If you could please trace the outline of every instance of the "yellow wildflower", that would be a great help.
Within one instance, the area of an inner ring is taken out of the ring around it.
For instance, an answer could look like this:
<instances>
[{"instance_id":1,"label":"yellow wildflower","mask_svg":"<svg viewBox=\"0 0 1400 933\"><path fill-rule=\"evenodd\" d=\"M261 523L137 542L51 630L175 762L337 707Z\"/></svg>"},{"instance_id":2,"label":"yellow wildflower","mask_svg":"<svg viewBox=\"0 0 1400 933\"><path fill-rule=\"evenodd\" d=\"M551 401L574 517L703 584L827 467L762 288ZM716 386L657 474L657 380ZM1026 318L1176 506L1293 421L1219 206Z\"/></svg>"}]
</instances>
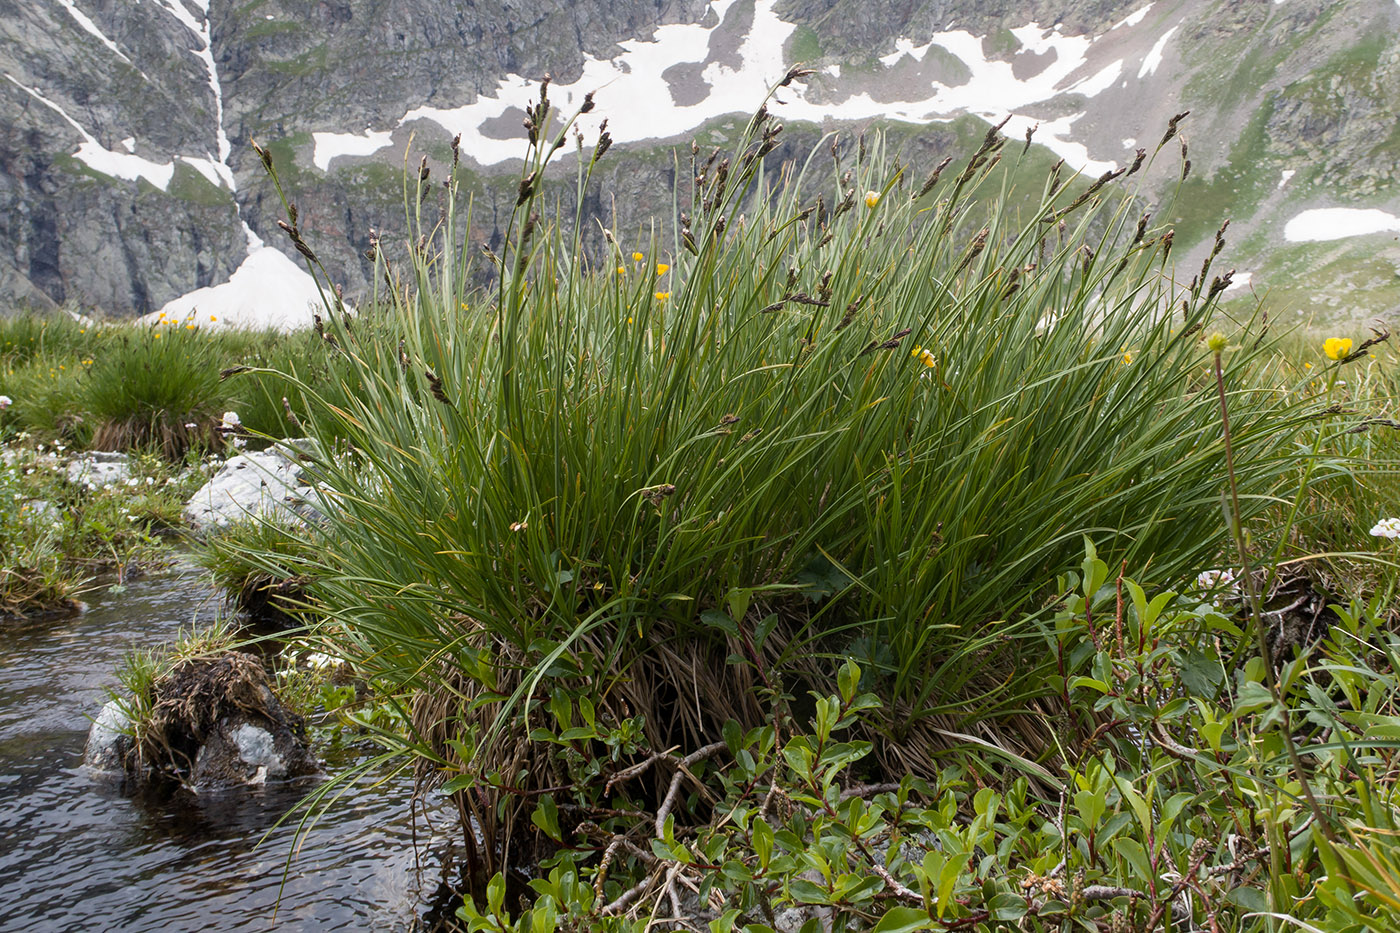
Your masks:
<instances>
[{"instance_id":1,"label":"yellow wildflower","mask_svg":"<svg viewBox=\"0 0 1400 933\"><path fill-rule=\"evenodd\" d=\"M880 200L880 193L871 189L865 195L864 201L867 207L872 209L877 206Z\"/></svg>"},{"instance_id":2,"label":"yellow wildflower","mask_svg":"<svg viewBox=\"0 0 1400 933\"><path fill-rule=\"evenodd\" d=\"M1123 364L1130 364L1132 361L1132 355L1131 351L1128 351L1123 354Z\"/></svg>"},{"instance_id":3,"label":"yellow wildflower","mask_svg":"<svg viewBox=\"0 0 1400 933\"><path fill-rule=\"evenodd\" d=\"M192 331L196 329L196 325L192 323L185 324L185 329Z\"/></svg>"},{"instance_id":4,"label":"yellow wildflower","mask_svg":"<svg viewBox=\"0 0 1400 933\"><path fill-rule=\"evenodd\" d=\"M154 339L160 339L162 335L161 332L156 332L154 335Z\"/></svg>"},{"instance_id":5,"label":"yellow wildflower","mask_svg":"<svg viewBox=\"0 0 1400 933\"><path fill-rule=\"evenodd\" d=\"M930 351L920 346L915 346L911 352L912 356L920 358L925 367L932 368L936 366L936 359Z\"/></svg>"},{"instance_id":6,"label":"yellow wildflower","mask_svg":"<svg viewBox=\"0 0 1400 933\"><path fill-rule=\"evenodd\" d=\"M1309 361L1304 363L1304 367L1309 370L1313 368L1313 363Z\"/></svg>"},{"instance_id":7,"label":"yellow wildflower","mask_svg":"<svg viewBox=\"0 0 1400 933\"><path fill-rule=\"evenodd\" d=\"M217 319L218 320L216 316L211 314L208 319L212 322L217 322Z\"/></svg>"},{"instance_id":8,"label":"yellow wildflower","mask_svg":"<svg viewBox=\"0 0 1400 933\"><path fill-rule=\"evenodd\" d=\"M669 271L670 265L665 263L658 263L656 267L656 274L660 276L665 274Z\"/></svg>"},{"instance_id":9,"label":"yellow wildflower","mask_svg":"<svg viewBox=\"0 0 1400 933\"><path fill-rule=\"evenodd\" d=\"M655 300L663 302L670 298L670 292L661 292L659 291L655 293Z\"/></svg>"},{"instance_id":10,"label":"yellow wildflower","mask_svg":"<svg viewBox=\"0 0 1400 933\"><path fill-rule=\"evenodd\" d=\"M616 273L619 275L625 275L625 267L620 265L616 269Z\"/></svg>"},{"instance_id":11,"label":"yellow wildflower","mask_svg":"<svg viewBox=\"0 0 1400 933\"><path fill-rule=\"evenodd\" d=\"M1341 338L1333 337L1327 338L1324 344L1324 351L1327 357L1333 360L1338 360L1342 359L1350 353L1354 342L1349 338Z\"/></svg>"},{"instance_id":12,"label":"yellow wildflower","mask_svg":"<svg viewBox=\"0 0 1400 933\"><path fill-rule=\"evenodd\" d=\"M635 262L641 262L644 258L644 254L638 251L632 254L632 257Z\"/></svg>"}]
</instances>

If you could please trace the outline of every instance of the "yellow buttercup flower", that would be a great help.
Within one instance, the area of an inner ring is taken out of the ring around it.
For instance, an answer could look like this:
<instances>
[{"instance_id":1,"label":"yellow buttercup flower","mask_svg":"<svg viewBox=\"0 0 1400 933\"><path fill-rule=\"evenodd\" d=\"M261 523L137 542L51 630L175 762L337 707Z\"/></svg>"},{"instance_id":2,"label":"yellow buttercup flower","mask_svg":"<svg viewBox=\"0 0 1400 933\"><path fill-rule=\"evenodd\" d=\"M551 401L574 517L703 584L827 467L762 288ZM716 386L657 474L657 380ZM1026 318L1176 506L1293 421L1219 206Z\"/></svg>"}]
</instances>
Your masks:
<instances>
[{"instance_id":1,"label":"yellow buttercup flower","mask_svg":"<svg viewBox=\"0 0 1400 933\"><path fill-rule=\"evenodd\" d=\"M196 324L190 323L185 325L186 329L191 331L196 329Z\"/></svg>"},{"instance_id":2,"label":"yellow buttercup flower","mask_svg":"<svg viewBox=\"0 0 1400 933\"><path fill-rule=\"evenodd\" d=\"M670 292L663 292L657 291L655 295L656 300L663 302L670 298Z\"/></svg>"},{"instance_id":3,"label":"yellow buttercup flower","mask_svg":"<svg viewBox=\"0 0 1400 933\"><path fill-rule=\"evenodd\" d=\"M1324 345L1324 351L1327 357L1333 360L1338 360L1342 359L1350 353L1353 345L1352 339L1332 337L1325 340Z\"/></svg>"},{"instance_id":4,"label":"yellow buttercup flower","mask_svg":"<svg viewBox=\"0 0 1400 933\"><path fill-rule=\"evenodd\" d=\"M658 263L656 267L656 273L658 276L666 274L670 268L669 264L663 263Z\"/></svg>"},{"instance_id":5,"label":"yellow buttercup flower","mask_svg":"<svg viewBox=\"0 0 1400 933\"><path fill-rule=\"evenodd\" d=\"M616 269L616 273L619 275L625 275L625 267L620 265Z\"/></svg>"},{"instance_id":6,"label":"yellow buttercup flower","mask_svg":"<svg viewBox=\"0 0 1400 933\"><path fill-rule=\"evenodd\" d=\"M638 251L633 253L632 257L635 262L641 262L644 258L644 254Z\"/></svg>"},{"instance_id":7,"label":"yellow buttercup flower","mask_svg":"<svg viewBox=\"0 0 1400 933\"><path fill-rule=\"evenodd\" d=\"M1132 355L1131 351L1129 351L1124 353L1123 358L1123 362L1126 364L1130 364L1132 361Z\"/></svg>"},{"instance_id":8,"label":"yellow buttercup flower","mask_svg":"<svg viewBox=\"0 0 1400 933\"><path fill-rule=\"evenodd\" d=\"M873 209L880 202L880 193L870 189L865 195L864 201L867 207Z\"/></svg>"},{"instance_id":9,"label":"yellow buttercup flower","mask_svg":"<svg viewBox=\"0 0 1400 933\"><path fill-rule=\"evenodd\" d=\"M911 356L918 357L925 367L932 368L936 366L936 359L932 353L928 350L919 346L915 346L911 352Z\"/></svg>"}]
</instances>

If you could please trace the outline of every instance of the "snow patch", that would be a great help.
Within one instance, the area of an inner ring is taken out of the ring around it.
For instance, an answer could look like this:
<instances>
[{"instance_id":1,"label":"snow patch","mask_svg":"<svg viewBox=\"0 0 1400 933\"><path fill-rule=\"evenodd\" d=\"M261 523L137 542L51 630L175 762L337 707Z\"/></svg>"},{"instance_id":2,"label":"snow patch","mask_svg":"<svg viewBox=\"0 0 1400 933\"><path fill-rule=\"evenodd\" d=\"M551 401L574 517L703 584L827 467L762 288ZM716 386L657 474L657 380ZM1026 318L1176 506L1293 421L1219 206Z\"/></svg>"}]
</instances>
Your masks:
<instances>
[{"instance_id":1,"label":"snow patch","mask_svg":"<svg viewBox=\"0 0 1400 933\"><path fill-rule=\"evenodd\" d=\"M1153 74L1161 64L1163 57L1163 53L1167 43L1180 26L1174 26L1161 36L1152 47L1142 63L1137 76L1141 79Z\"/></svg>"},{"instance_id":2,"label":"snow patch","mask_svg":"<svg viewBox=\"0 0 1400 933\"><path fill-rule=\"evenodd\" d=\"M228 185L232 190L232 182L228 175L228 170L227 166L210 158L198 158L186 156L180 156L182 161L199 171L209 182L217 187Z\"/></svg>"},{"instance_id":3,"label":"snow patch","mask_svg":"<svg viewBox=\"0 0 1400 933\"><path fill-rule=\"evenodd\" d=\"M78 9L73 0L57 0L80 27L99 40L102 44L128 64L132 64L130 60L102 30L88 16Z\"/></svg>"},{"instance_id":4,"label":"snow patch","mask_svg":"<svg viewBox=\"0 0 1400 933\"><path fill-rule=\"evenodd\" d=\"M1124 148L1131 150L1136 148L1137 143L1136 138L1125 138L1121 141Z\"/></svg>"},{"instance_id":5,"label":"snow patch","mask_svg":"<svg viewBox=\"0 0 1400 933\"><path fill-rule=\"evenodd\" d=\"M1281 171L1281 176L1276 188L1282 189L1292 177L1296 174L1296 170L1289 169Z\"/></svg>"},{"instance_id":6,"label":"snow patch","mask_svg":"<svg viewBox=\"0 0 1400 933\"><path fill-rule=\"evenodd\" d=\"M204 15L203 21L196 19L184 6L182 0L156 0L199 39L203 47L189 51L204 62L215 101L216 135L219 161L226 164L231 150L231 146L223 126L224 111L221 88L216 65L213 58L208 15L208 0L193 0ZM226 174L230 187L234 190L233 177L231 171Z\"/></svg>"},{"instance_id":7,"label":"snow patch","mask_svg":"<svg viewBox=\"0 0 1400 933\"><path fill-rule=\"evenodd\" d=\"M778 17L775 0L756 0L752 26L737 50L735 65L708 60L710 39L715 28L694 24L660 25L651 40L621 41L622 54L609 62L586 56L581 76L574 84L550 86L551 100L567 114L578 108L587 91L597 91L598 108L577 121L586 138L595 138L598 122L606 116L614 142L621 144L683 136L710 120L753 110L757 90L773 85L787 70L782 48L796 26ZM1039 73L1022 79L1015 76L1010 62L987 59L982 38L962 30L945 30L919 46L903 36L895 41L895 51L881 59L887 66L909 57L921 62L935 44L964 62L972 77L954 89L933 80L909 87L908 99L891 102L873 100L868 93L856 94L837 104L821 105L809 102L801 84L782 89L768 107L782 119L821 123L831 120L854 121L882 118L918 124L947 121L961 114L973 114L994 123L1022 108L1070 92L1091 97L1109 87L1121 71L1121 61L1067 87L1061 86L1086 63L1093 38L1067 35L1031 23L1011 31L1030 52L1054 52L1053 60ZM493 165L523 157L522 137L500 139L483 128L525 108L537 98L538 84L511 74L471 104L455 108L418 107L406 113L398 125L421 119L436 123L450 134L462 134L461 150L480 165ZM1065 138L1076 116L1043 123L1037 139L1077 169L1095 174L1118 167L1115 162L1090 160L1086 148ZM707 93L698 103L682 106L674 104L664 72L679 63L699 63ZM735 0L712 0L711 7L721 24ZM372 131L367 137L327 134L363 142L383 136ZM317 164L330 164L318 141Z\"/></svg>"},{"instance_id":8,"label":"snow patch","mask_svg":"<svg viewBox=\"0 0 1400 933\"><path fill-rule=\"evenodd\" d=\"M97 172L112 177L132 181L142 178L162 190L167 190L174 172L174 162L156 163L127 152L115 152L104 147L59 105L43 96L37 89L25 86L6 72L5 78L57 113L82 136L83 141L72 155Z\"/></svg>"},{"instance_id":9,"label":"snow patch","mask_svg":"<svg viewBox=\"0 0 1400 933\"><path fill-rule=\"evenodd\" d=\"M1145 18L1152 7L1154 3L1149 3L1133 13L1112 27L1114 30L1125 27L1130 28L1140 24Z\"/></svg>"},{"instance_id":10,"label":"snow patch","mask_svg":"<svg viewBox=\"0 0 1400 933\"><path fill-rule=\"evenodd\" d=\"M1225 288L1224 293L1228 294L1235 291L1249 286L1252 280L1252 273L1248 272L1244 272L1235 275L1230 284Z\"/></svg>"},{"instance_id":11,"label":"snow patch","mask_svg":"<svg viewBox=\"0 0 1400 933\"><path fill-rule=\"evenodd\" d=\"M1329 208L1308 210L1297 215L1284 226L1284 237L1289 242L1311 242L1328 241L1377 233L1400 232L1400 217L1377 209Z\"/></svg>"},{"instance_id":12,"label":"snow patch","mask_svg":"<svg viewBox=\"0 0 1400 933\"><path fill-rule=\"evenodd\" d=\"M253 329L272 328L286 332L311 326L313 310L323 307L321 294L310 274L279 250L265 245L245 223L243 228L249 244L249 254L227 282L217 286L201 288L168 302L157 312L139 319L144 323L155 325L163 315L167 320L183 320L189 317L200 327L243 327Z\"/></svg>"},{"instance_id":13,"label":"snow patch","mask_svg":"<svg viewBox=\"0 0 1400 933\"><path fill-rule=\"evenodd\" d=\"M128 153L134 153L135 149L135 139L133 136L129 136L121 140L121 145L125 148Z\"/></svg>"},{"instance_id":14,"label":"snow patch","mask_svg":"<svg viewBox=\"0 0 1400 933\"><path fill-rule=\"evenodd\" d=\"M339 156L368 156L379 150L392 144L392 131L375 132L367 128L364 135L345 133L317 132L312 134L314 142L313 163L323 171L327 171L332 160Z\"/></svg>"},{"instance_id":15,"label":"snow patch","mask_svg":"<svg viewBox=\"0 0 1400 933\"><path fill-rule=\"evenodd\" d=\"M895 40L895 51L880 58L881 63L888 67L894 66L907 55L912 57L919 61L923 60L932 43L917 47L913 45L912 41L904 37L900 37Z\"/></svg>"},{"instance_id":16,"label":"snow patch","mask_svg":"<svg viewBox=\"0 0 1400 933\"><path fill-rule=\"evenodd\" d=\"M1106 66L1094 75L1070 86L1066 91L1081 94L1087 97L1093 97L1112 86L1118 79L1122 71L1123 61L1119 59Z\"/></svg>"}]
</instances>

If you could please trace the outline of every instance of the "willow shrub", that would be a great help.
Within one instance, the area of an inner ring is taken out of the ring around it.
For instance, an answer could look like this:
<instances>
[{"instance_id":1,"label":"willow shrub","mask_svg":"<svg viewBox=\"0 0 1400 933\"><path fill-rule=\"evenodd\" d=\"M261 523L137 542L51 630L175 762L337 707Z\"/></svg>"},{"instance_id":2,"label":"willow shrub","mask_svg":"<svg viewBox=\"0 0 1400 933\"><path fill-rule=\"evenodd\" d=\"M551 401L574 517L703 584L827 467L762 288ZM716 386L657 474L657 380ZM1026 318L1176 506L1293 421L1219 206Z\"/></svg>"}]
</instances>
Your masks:
<instances>
[{"instance_id":1,"label":"willow shrub","mask_svg":"<svg viewBox=\"0 0 1400 933\"><path fill-rule=\"evenodd\" d=\"M546 164L568 137L542 94L512 216L500 254L470 248L470 205L461 204L454 165L445 187L430 187L426 162L406 201L415 236L404 258L377 257L374 338L362 321L334 311L321 325L363 390L357 397L310 407L305 424L327 449L347 452L316 467L329 503L312 586L338 647L371 677L414 699L418 732L408 743L460 789L473 782L516 789L551 780L550 756L531 753L525 739L548 699L555 720L641 721L649 748L697 747L731 718L753 725L774 695L828 689L844 657L858 659L865 688L881 697L884 767L930 771L928 748L953 742L969 720L1013 712L1038 691L1047 656L1023 648L1015 621L1048 601L1056 574L1076 564L1089 533L1112 565L1129 559L1145 581L1168 581L1217 563L1225 537L1220 414L1201 337L1204 327L1231 334L1230 411L1246 520L1259 514L1297 471L1295 437L1320 408L1276 388L1264 328L1216 318L1224 279L1203 268L1190 288L1174 283L1170 231L1152 225L1115 177L1089 185L1058 169L1027 187L1028 157L993 130L971 159L927 177L902 171L879 143L775 166L766 161L780 127L761 109L731 156L696 157L668 238L631 242L552 209L540 186ZM515 793L476 813L488 835L509 823L528 796ZM584 202L602 146L577 152L579 203ZM477 261L495 278L482 290Z\"/></svg>"}]
</instances>

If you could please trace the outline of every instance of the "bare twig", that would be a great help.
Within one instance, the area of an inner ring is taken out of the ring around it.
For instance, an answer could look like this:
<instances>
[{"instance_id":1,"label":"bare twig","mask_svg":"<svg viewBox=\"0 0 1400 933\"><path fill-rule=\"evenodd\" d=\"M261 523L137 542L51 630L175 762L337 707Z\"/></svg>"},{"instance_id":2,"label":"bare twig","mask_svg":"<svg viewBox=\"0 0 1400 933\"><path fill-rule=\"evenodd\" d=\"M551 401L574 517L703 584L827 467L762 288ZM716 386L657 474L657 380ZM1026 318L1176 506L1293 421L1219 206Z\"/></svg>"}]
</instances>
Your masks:
<instances>
[{"instance_id":1,"label":"bare twig","mask_svg":"<svg viewBox=\"0 0 1400 933\"><path fill-rule=\"evenodd\" d=\"M663 838L665 820L674 804L683 778L689 775L688 768L697 762L727 749L727 743L720 741L703 747L687 756L679 762L666 795L656 814L655 831L657 839Z\"/></svg>"}]
</instances>

